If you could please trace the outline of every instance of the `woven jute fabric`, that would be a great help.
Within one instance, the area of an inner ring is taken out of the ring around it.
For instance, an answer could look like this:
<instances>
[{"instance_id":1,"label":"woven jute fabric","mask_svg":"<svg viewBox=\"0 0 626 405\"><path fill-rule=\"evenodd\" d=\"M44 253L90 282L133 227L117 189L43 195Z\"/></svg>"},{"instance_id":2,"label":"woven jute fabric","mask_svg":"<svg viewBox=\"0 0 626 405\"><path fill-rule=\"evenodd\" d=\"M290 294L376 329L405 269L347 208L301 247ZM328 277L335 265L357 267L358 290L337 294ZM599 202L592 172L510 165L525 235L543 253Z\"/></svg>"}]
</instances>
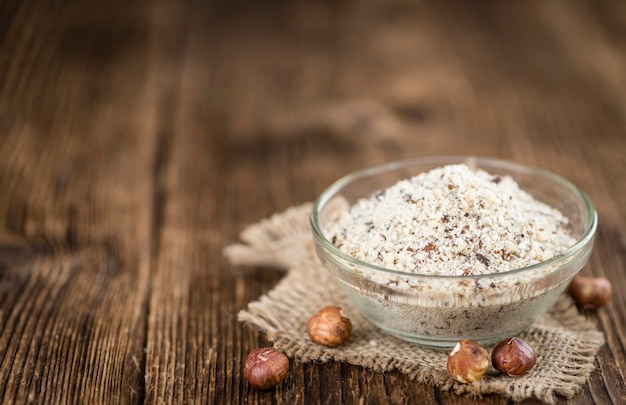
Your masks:
<instances>
[{"instance_id":1,"label":"woven jute fabric","mask_svg":"<svg viewBox=\"0 0 626 405\"><path fill-rule=\"evenodd\" d=\"M604 337L593 322L581 315L569 297L564 294L552 308L527 330L519 335L535 349L537 356L536 366L526 376L510 377L491 370L480 380L471 384L463 384L453 381L446 372L447 352L424 348L385 334L372 324L354 307L316 256L308 219L312 204L305 204L274 215L244 229L240 236L241 242L227 246L223 252L233 265L272 265L286 269L286 275L274 288L239 312L238 319L244 323L254 325L265 332L274 346L290 357L302 362L318 362L339 361L361 366L380 372L397 370L408 375L412 380L433 384L443 390L452 390L456 393L477 396L490 393L497 393L516 401L535 398L547 403L555 403L558 396L571 397L582 387L595 367L596 353L604 342ZM306 331L307 320L321 308L328 305L339 305L352 321L353 329L350 339L339 348L329 348L312 343Z\"/></svg>"}]
</instances>

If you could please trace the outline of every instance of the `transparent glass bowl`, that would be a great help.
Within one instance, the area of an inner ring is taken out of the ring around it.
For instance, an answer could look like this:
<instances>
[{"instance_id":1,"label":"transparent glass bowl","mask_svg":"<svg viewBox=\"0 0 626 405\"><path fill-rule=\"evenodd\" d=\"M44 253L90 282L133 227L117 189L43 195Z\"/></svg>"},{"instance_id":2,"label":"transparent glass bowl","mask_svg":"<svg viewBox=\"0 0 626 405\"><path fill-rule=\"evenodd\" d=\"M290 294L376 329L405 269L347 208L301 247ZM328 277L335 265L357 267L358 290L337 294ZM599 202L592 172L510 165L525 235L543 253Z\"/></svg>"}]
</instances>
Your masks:
<instances>
[{"instance_id":1,"label":"transparent glass bowl","mask_svg":"<svg viewBox=\"0 0 626 405\"><path fill-rule=\"evenodd\" d=\"M531 325L536 318L550 308L567 287L571 279L587 262L592 250L597 224L597 214L588 197L578 188L563 178L546 171L496 159L461 156L440 156L414 159L396 162L352 173L340 179L323 192L314 205L310 218L317 254L323 264L335 277L339 285L358 309L372 322L385 332L405 340L429 347L451 348L461 339L474 339L485 345L493 344L519 333ZM324 234L325 224L341 210L346 210L359 199L391 186L397 182L441 166L462 163L481 169L495 175L509 175L525 190L541 201L561 211L569 220L572 234L577 240L573 246L552 259L527 267L495 274L472 276L440 276L413 274L380 267L359 260L336 248Z\"/></svg>"}]
</instances>

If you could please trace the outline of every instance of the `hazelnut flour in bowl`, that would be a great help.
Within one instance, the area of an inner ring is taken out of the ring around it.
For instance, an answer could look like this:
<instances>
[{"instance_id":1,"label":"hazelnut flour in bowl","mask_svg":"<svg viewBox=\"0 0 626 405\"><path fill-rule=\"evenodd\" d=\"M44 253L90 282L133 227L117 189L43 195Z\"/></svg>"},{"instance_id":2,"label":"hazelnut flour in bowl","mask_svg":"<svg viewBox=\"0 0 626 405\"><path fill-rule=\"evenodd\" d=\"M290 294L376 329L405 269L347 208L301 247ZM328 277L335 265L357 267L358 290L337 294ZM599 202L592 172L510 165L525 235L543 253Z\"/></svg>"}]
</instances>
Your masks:
<instances>
[{"instance_id":1,"label":"hazelnut flour in bowl","mask_svg":"<svg viewBox=\"0 0 626 405\"><path fill-rule=\"evenodd\" d=\"M493 343L521 332L553 304L572 278L586 263L591 252L597 221L595 209L584 193L566 180L548 172L500 160L462 157L436 157L397 162L351 174L338 181L320 196L313 209L311 220L318 256L356 306L369 320L388 333L426 346L451 347L460 339L474 339L484 344Z\"/></svg>"}]
</instances>

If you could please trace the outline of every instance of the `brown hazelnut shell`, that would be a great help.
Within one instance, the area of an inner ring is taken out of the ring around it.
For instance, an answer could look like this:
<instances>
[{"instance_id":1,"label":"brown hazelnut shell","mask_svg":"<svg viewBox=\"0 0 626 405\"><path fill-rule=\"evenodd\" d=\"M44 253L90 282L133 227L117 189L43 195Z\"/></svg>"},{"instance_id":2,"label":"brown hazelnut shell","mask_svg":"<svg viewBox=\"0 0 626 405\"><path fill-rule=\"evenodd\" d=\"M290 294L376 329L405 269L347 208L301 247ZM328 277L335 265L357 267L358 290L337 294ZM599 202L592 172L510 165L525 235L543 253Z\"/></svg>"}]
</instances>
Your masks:
<instances>
[{"instance_id":1,"label":"brown hazelnut shell","mask_svg":"<svg viewBox=\"0 0 626 405\"><path fill-rule=\"evenodd\" d=\"M533 368L536 362L536 355L534 351L523 339L516 337L512 337L497 344L494 348L491 355L493 368L510 376L517 376L524 375Z\"/></svg>"},{"instance_id":2,"label":"brown hazelnut shell","mask_svg":"<svg viewBox=\"0 0 626 405\"><path fill-rule=\"evenodd\" d=\"M490 364L490 359L487 350L474 340L467 339L459 341L450 353L447 362L447 370L449 375L455 380L462 383L471 383L480 380L488 369Z\"/></svg>"},{"instance_id":3,"label":"brown hazelnut shell","mask_svg":"<svg viewBox=\"0 0 626 405\"><path fill-rule=\"evenodd\" d=\"M598 308L607 304L610 300L612 296L612 286L609 280L604 277L588 277L580 275L576 275L569 284L568 289L569 295L575 300L577 304L584 306L589 306Z\"/></svg>"},{"instance_id":4,"label":"brown hazelnut shell","mask_svg":"<svg viewBox=\"0 0 626 405\"><path fill-rule=\"evenodd\" d=\"M352 325L350 319L345 316L341 308L336 306L328 306L323 308L310 318L307 325L307 332L312 341L318 344L330 347L336 347L344 343L350 336L352 329Z\"/></svg>"},{"instance_id":5,"label":"brown hazelnut shell","mask_svg":"<svg viewBox=\"0 0 626 405\"><path fill-rule=\"evenodd\" d=\"M244 376L249 383L256 388L264 390L271 388L277 385L286 377L289 367L289 360L285 354L273 348L266 347L254 350L250 352L245 361L244 370Z\"/></svg>"}]
</instances>

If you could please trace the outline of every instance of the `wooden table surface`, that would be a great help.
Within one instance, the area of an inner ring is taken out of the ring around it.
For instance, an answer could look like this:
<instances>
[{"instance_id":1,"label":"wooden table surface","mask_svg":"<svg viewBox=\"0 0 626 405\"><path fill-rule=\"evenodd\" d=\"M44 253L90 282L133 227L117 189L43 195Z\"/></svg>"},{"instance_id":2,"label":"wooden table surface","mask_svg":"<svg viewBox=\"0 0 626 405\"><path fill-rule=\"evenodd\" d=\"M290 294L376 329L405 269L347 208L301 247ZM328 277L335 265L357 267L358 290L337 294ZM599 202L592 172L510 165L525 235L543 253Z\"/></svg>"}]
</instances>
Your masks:
<instances>
[{"instance_id":1,"label":"wooden table surface","mask_svg":"<svg viewBox=\"0 0 626 405\"><path fill-rule=\"evenodd\" d=\"M588 314L607 335L591 377L576 396L560 404L626 404L626 3L619 1L460 1L456 2L271 0L201 1L4 1L0 2L0 403L79 403L379 403L506 404L505 398L494 395L475 400L412 382L399 373L383 374L340 363L302 364L292 360L288 378L275 389L263 392L251 388L242 377L243 360L250 350L268 344L263 333L237 322L237 312L272 288L285 274L276 269L230 266L222 256L222 247L236 240L243 227L289 207L312 200L335 179L355 169L403 158L443 154L470 154L506 158L561 173L587 192L596 206L600 220L594 253L583 273L609 277L616 291L610 305Z\"/></svg>"}]
</instances>

